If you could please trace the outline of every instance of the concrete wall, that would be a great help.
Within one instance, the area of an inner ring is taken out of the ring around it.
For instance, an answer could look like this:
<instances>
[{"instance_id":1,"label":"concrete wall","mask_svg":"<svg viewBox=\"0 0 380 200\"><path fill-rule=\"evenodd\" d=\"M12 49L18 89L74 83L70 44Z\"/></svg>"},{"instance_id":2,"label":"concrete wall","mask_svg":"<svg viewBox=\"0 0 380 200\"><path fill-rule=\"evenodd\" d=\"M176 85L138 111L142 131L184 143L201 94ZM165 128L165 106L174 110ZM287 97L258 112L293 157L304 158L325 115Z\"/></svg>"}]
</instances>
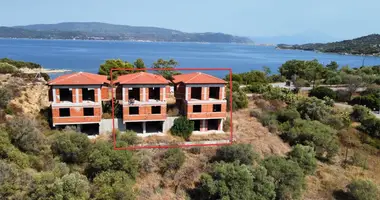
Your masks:
<instances>
[{"instance_id":1,"label":"concrete wall","mask_svg":"<svg viewBox=\"0 0 380 200\"><path fill-rule=\"evenodd\" d=\"M99 133L101 134L106 133L112 133L112 119L102 119L100 123L99 129ZM115 118L114 121L114 128L119 130L121 131L125 131L125 125L123 124L123 120L120 118Z\"/></svg>"},{"instance_id":2,"label":"concrete wall","mask_svg":"<svg viewBox=\"0 0 380 200\"><path fill-rule=\"evenodd\" d=\"M178 118L179 117L167 117L163 124L163 132L165 133L169 131L173 125L174 124L174 120Z\"/></svg>"}]
</instances>

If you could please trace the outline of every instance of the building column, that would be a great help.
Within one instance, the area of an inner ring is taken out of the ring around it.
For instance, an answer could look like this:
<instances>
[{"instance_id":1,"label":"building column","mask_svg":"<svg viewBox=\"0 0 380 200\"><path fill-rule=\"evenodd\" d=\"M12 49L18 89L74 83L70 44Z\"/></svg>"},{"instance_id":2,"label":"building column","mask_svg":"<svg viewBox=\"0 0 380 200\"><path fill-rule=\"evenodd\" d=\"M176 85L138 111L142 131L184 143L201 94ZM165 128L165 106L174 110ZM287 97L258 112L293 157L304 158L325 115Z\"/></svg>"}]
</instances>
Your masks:
<instances>
[{"instance_id":1,"label":"building column","mask_svg":"<svg viewBox=\"0 0 380 200\"><path fill-rule=\"evenodd\" d=\"M219 129L217 130L223 131L223 125L224 119L222 119L220 120Z\"/></svg>"},{"instance_id":2,"label":"building column","mask_svg":"<svg viewBox=\"0 0 380 200\"><path fill-rule=\"evenodd\" d=\"M143 134L147 133L146 132L146 122L142 122Z\"/></svg>"}]
</instances>

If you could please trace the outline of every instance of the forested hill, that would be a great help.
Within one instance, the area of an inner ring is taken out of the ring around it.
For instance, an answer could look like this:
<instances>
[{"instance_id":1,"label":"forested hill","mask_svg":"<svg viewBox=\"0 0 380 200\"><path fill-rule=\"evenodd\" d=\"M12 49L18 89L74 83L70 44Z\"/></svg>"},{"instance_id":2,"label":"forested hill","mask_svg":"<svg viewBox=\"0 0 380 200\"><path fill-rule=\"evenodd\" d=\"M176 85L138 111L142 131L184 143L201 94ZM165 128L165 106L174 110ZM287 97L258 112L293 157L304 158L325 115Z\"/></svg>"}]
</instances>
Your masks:
<instances>
[{"instance_id":1,"label":"forested hill","mask_svg":"<svg viewBox=\"0 0 380 200\"><path fill-rule=\"evenodd\" d=\"M293 45L279 44L277 48L284 49L294 49L312 51L317 51L329 53L351 54L358 55L373 55L380 56L380 34L372 34L370 35L361 37L350 40L346 40L338 42L324 43L312 43L300 45Z\"/></svg>"},{"instance_id":2,"label":"forested hill","mask_svg":"<svg viewBox=\"0 0 380 200\"><path fill-rule=\"evenodd\" d=\"M7 27L0 27L0 38L25 38L48 39L71 39L94 40L116 40L139 41L157 41L180 42L197 42L220 43L253 43L249 38L230 35L222 33L188 33L169 29L153 27L145 27L109 24L96 22L64 22L66 23L50 24L39 24L23 26Z\"/></svg>"}]
</instances>

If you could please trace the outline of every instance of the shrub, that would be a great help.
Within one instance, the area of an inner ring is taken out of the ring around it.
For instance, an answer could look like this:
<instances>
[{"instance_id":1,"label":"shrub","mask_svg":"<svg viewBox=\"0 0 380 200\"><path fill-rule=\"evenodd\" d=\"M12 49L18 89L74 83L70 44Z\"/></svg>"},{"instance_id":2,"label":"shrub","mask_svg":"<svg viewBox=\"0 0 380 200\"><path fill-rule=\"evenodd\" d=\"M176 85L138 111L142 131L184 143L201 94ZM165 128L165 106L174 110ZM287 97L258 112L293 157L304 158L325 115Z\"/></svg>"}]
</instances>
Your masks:
<instances>
[{"instance_id":1,"label":"shrub","mask_svg":"<svg viewBox=\"0 0 380 200\"><path fill-rule=\"evenodd\" d=\"M13 95L11 91L11 90L8 89L4 87L3 87L1 88L0 89L0 108L4 108L7 107L7 106L9 102L13 97Z\"/></svg>"},{"instance_id":2,"label":"shrub","mask_svg":"<svg viewBox=\"0 0 380 200\"><path fill-rule=\"evenodd\" d=\"M329 85L334 85L341 84L342 82L342 78L338 75L335 76L327 78L328 79L324 82Z\"/></svg>"},{"instance_id":3,"label":"shrub","mask_svg":"<svg viewBox=\"0 0 380 200\"><path fill-rule=\"evenodd\" d=\"M95 175L103 171L110 170L124 171L132 178L136 177L138 165L137 159L134 157L132 152L128 151L115 151L112 144L106 142L100 141L93 145L92 145L88 159L88 164L86 170L87 176L91 179L95 177Z\"/></svg>"},{"instance_id":4,"label":"shrub","mask_svg":"<svg viewBox=\"0 0 380 200\"><path fill-rule=\"evenodd\" d=\"M317 120L319 121L323 120L326 116L330 115L331 111L331 107L327 106L323 101L314 97L310 97L312 98L308 98L302 99L296 103L296 108L297 110L300 114L303 119Z\"/></svg>"},{"instance_id":5,"label":"shrub","mask_svg":"<svg viewBox=\"0 0 380 200\"><path fill-rule=\"evenodd\" d=\"M217 149L216 154L214 158L215 161L219 161L232 162L238 161L240 164L244 164L249 165L253 164L253 161L257 160L259 156L253 151L253 148L251 144L232 144L234 145L224 146L220 147L222 148Z\"/></svg>"},{"instance_id":6,"label":"shrub","mask_svg":"<svg viewBox=\"0 0 380 200\"><path fill-rule=\"evenodd\" d=\"M201 175L200 181L197 186L198 196L192 197L195 199L245 199L249 200L260 199L274 199L276 195L274 182L272 177L268 176L266 169L261 167L255 168L245 165L240 165L236 163L226 163L222 162L214 164L210 173Z\"/></svg>"},{"instance_id":7,"label":"shrub","mask_svg":"<svg viewBox=\"0 0 380 200\"><path fill-rule=\"evenodd\" d=\"M182 117L182 116L176 119L175 118L173 125L170 130L173 135L182 137L186 140L188 140L194 130L194 122L189 120L185 117Z\"/></svg>"},{"instance_id":8,"label":"shrub","mask_svg":"<svg viewBox=\"0 0 380 200\"><path fill-rule=\"evenodd\" d=\"M248 106L248 98L246 94L239 88L237 91L233 91L232 96L232 110L235 111L240 109L247 108ZM230 92L228 88L226 93L227 107L227 111L230 111Z\"/></svg>"},{"instance_id":9,"label":"shrub","mask_svg":"<svg viewBox=\"0 0 380 200\"><path fill-rule=\"evenodd\" d=\"M268 171L268 175L274 178L275 187L276 193L276 199L299 199L302 194L303 190L305 186L305 176L302 170L297 163L291 160L288 160L285 158L277 156L272 156L265 159L262 164Z\"/></svg>"},{"instance_id":10,"label":"shrub","mask_svg":"<svg viewBox=\"0 0 380 200\"><path fill-rule=\"evenodd\" d=\"M174 171L179 169L183 164L185 161L185 155L183 151L181 149L177 148L173 148L166 151L164 154L160 164L160 169L162 173L164 173L168 171L174 170Z\"/></svg>"},{"instance_id":11,"label":"shrub","mask_svg":"<svg viewBox=\"0 0 380 200\"><path fill-rule=\"evenodd\" d=\"M285 122L290 121L288 122L293 122L295 120L300 118L300 116L299 112L295 109L288 109L290 108L282 110L278 113L277 118L277 120L282 123Z\"/></svg>"},{"instance_id":12,"label":"shrub","mask_svg":"<svg viewBox=\"0 0 380 200\"><path fill-rule=\"evenodd\" d=\"M341 102L349 102L351 99L351 93L349 91L343 90L337 90L336 93L336 101Z\"/></svg>"},{"instance_id":13,"label":"shrub","mask_svg":"<svg viewBox=\"0 0 380 200\"><path fill-rule=\"evenodd\" d=\"M300 120L295 120L293 126L283 126L283 137L290 142L291 145L302 144L311 146L315 149L317 157L322 158L330 159L338 153L339 147L338 142L336 136L336 131L328 126L325 125L317 121L302 120L298 119Z\"/></svg>"},{"instance_id":14,"label":"shrub","mask_svg":"<svg viewBox=\"0 0 380 200\"><path fill-rule=\"evenodd\" d=\"M327 87L324 87L320 86L322 87L318 87L311 89L313 90L310 90L309 96L318 97L316 98L323 99L324 97L328 97L332 99L336 99L336 93L331 89Z\"/></svg>"},{"instance_id":15,"label":"shrub","mask_svg":"<svg viewBox=\"0 0 380 200\"><path fill-rule=\"evenodd\" d=\"M330 98L326 96L323 98L325 104L328 106L333 107L335 103L334 99Z\"/></svg>"},{"instance_id":16,"label":"shrub","mask_svg":"<svg viewBox=\"0 0 380 200\"><path fill-rule=\"evenodd\" d=\"M261 117L262 113L261 109L256 109L258 108L250 110L250 116L253 117L260 119L259 118Z\"/></svg>"},{"instance_id":17,"label":"shrub","mask_svg":"<svg viewBox=\"0 0 380 200\"><path fill-rule=\"evenodd\" d=\"M247 86L247 90L252 93L258 93L260 94L264 92L266 88L266 85L262 83L260 83L254 82Z\"/></svg>"},{"instance_id":18,"label":"shrub","mask_svg":"<svg viewBox=\"0 0 380 200\"><path fill-rule=\"evenodd\" d=\"M371 109L372 110L378 110L380 106L380 99L374 95L365 95L367 96L362 96L354 97L351 101L350 103L352 104L356 104L365 106Z\"/></svg>"},{"instance_id":19,"label":"shrub","mask_svg":"<svg viewBox=\"0 0 380 200\"><path fill-rule=\"evenodd\" d=\"M55 199L88 199L90 196L90 186L88 181L86 177L82 175L77 172L65 175L60 179L57 179L54 183L53 189L54 193Z\"/></svg>"},{"instance_id":20,"label":"shrub","mask_svg":"<svg viewBox=\"0 0 380 200\"><path fill-rule=\"evenodd\" d=\"M0 129L0 157L1 159L5 159L9 161L13 162L19 166L19 167L24 168L29 167L29 160L28 155L22 152L14 146L12 145L7 133L4 131Z\"/></svg>"},{"instance_id":21,"label":"shrub","mask_svg":"<svg viewBox=\"0 0 380 200\"><path fill-rule=\"evenodd\" d=\"M354 104L352 113L350 115L352 120L355 121L360 122L367 118L372 116L372 114L370 110L367 107L359 105L355 105Z\"/></svg>"},{"instance_id":22,"label":"shrub","mask_svg":"<svg viewBox=\"0 0 380 200\"><path fill-rule=\"evenodd\" d=\"M27 199L27 196L25 194L27 191L27 186L31 183L31 179L30 175L29 175L23 171L18 167L12 163L7 163L2 159L0 159L0 195L1 199Z\"/></svg>"},{"instance_id":23,"label":"shrub","mask_svg":"<svg viewBox=\"0 0 380 200\"><path fill-rule=\"evenodd\" d=\"M140 138L136 135L138 134L132 131L126 131L128 132L118 134L117 136L118 136L117 140L119 140L125 142L129 145L139 144L138 143L140 142Z\"/></svg>"},{"instance_id":24,"label":"shrub","mask_svg":"<svg viewBox=\"0 0 380 200\"><path fill-rule=\"evenodd\" d=\"M230 130L231 126L231 121L229 117L227 117L223 122L223 130L224 132L228 132Z\"/></svg>"},{"instance_id":25,"label":"shrub","mask_svg":"<svg viewBox=\"0 0 380 200\"><path fill-rule=\"evenodd\" d=\"M101 173L94 178L93 183L93 193L94 199L117 199L130 200L135 199L136 195L133 189L134 182L126 172L120 171L107 171Z\"/></svg>"},{"instance_id":26,"label":"shrub","mask_svg":"<svg viewBox=\"0 0 380 200\"><path fill-rule=\"evenodd\" d=\"M75 132L64 132L55 136L51 145L51 147L53 154L60 156L61 160L68 163L82 163L87 161L88 153L89 155L90 142L87 136L87 135L81 133Z\"/></svg>"},{"instance_id":27,"label":"shrub","mask_svg":"<svg viewBox=\"0 0 380 200\"><path fill-rule=\"evenodd\" d=\"M365 169L368 169L368 163L367 158L364 154L357 151L355 151L353 155L351 157L351 161L353 165L361 167Z\"/></svg>"},{"instance_id":28,"label":"shrub","mask_svg":"<svg viewBox=\"0 0 380 200\"><path fill-rule=\"evenodd\" d=\"M47 139L37 128L37 123L35 120L24 117L16 117L7 123L7 131L11 139L12 144L13 144L23 151L34 153L38 154L43 152L46 148Z\"/></svg>"},{"instance_id":29,"label":"shrub","mask_svg":"<svg viewBox=\"0 0 380 200\"><path fill-rule=\"evenodd\" d=\"M297 144L297 145L293 147L292 151L288 153L288 158L293 161L295 161L303 170L305 175L306 174L312 174L315 172L317 165L317 161L315 157L315 152L313 148L309 146L305 146Z\"/></svg>"},{"instance_id":30,"label":"shrub","mask_svg":"<svg viewBox=\"0 0 380 200\"><path fill-rule=\"evenodd\" d=\"M16 72L17 71L18 71L16 67L7 63L0 63L0 74L9 74L7 73L11 74Z\"/></svg>"},{"instance_id":31,"label":"shrub","mask_svg":"<svg viewBox=\"0 0 380 200\"><path fill-rule=\"evenodd\" d=\"M363 120L362 121L360 126L359 129L371 136L373 137L380 138L380 119L378 119L374 117L370 117Z\"/></svg>"},{"instance_id":32,"label":"shrub","mask_svg":"<svg viewBox=\"0 0 380 200\"><path fill-rule=\"evenodd\" d=\"M360 200L377 200L378 198L378 194L379 192L376 185L370 181L368 180L353 180L348 186L347 184L348 191L355 199Z\"/></svg>"}]
</instances>

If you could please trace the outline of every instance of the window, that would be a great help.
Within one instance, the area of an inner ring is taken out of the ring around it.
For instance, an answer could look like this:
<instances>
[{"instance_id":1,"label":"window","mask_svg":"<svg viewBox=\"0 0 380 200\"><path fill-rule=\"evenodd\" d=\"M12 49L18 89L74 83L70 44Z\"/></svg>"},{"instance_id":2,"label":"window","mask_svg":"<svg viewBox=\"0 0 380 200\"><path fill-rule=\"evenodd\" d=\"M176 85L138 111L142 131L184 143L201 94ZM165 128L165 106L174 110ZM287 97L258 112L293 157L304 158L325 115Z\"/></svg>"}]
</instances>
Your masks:
<instances>
[{"instance_id":1,"label":"window","mask_svg":"<svg viewBox=\"0 0 380 200\"><path fill-rule=\"evenodd\" d=\"M160 100L160 88L158 87L154 88L149 88L149 100Z\"/></svg>"},{"instance_id":2,"label":"window","mask_svg":"<svg viewBox=\"0 0 380 200\"><path fill-rule=\"evenodd\" d=\"M83 101L95 101L95 95L94 91L96 90L93 89L83 88L82 91Z\"/></svg>"},{"instance_id":3,"label":"window","mask_svg":"<svg viewBox=\"0 0 380 200\"><path fill-rule=\"evenodd\" d=\"M202 87L191 87L191 99L199 99L199 100L203 98L201 98L202 92Z\"/></svg>"},{"instance_id":4,"label":"window","mask_svg":"<svg viewBox=\"0 0 380 200\"><path fill-rule=\"evenodd\" d=\"M151 109L152 114L161 114L161 106L152 106Z\"/></svg>"},{"instance_id":5,"label":"window","mask_svg":"<svg viewBox=\"0 0 380 200\"><path fill-rule=\"evenodd\" d=\"M140 101L140 88L128 88L128 99L129 101L133 101L135 100Z\"/></svg>"},{"instance_id":6,"label":"window","mask_svg":"<svg viewBox=\"0 0 380 200\"><path fill-rule=\"evenodd\" d=\"M66 88L61 88L60 90L59 88L60 97L60 101L66 101L73 102L72 97L72 91L70 89Z\"/></svg>"},{"instance_id":7,"label":"window","mask_svg":"<svg viewBox=\"0 0 380 200\"><path fill-rule=\"evenodd\" d=\"M221 104L214 104L213 107L213 112L221 112Z\"/></svg>"},{"instance_id":8,"label":"window","mask_svg":"<svg viewBox=\"0 0 380 200\"><path fill-rule=\"evenodd\" d=\"M70 115L70 109L68 108L60 108L59 111L59 116L62 117L69 117Z\"/></svg>"},{"instance_id":9,"label":"window","mask_svg":"<svg viewBox=\"0 0 380 200\"><path fill-rule=\"evenodd\" d=\"M201 110L202 106L200 105L193 105L193 113L197 113L201 112Z\"/></svg>"},{"instance_id":10,"label":"window","mask_svg":"<svg viewBox=\"0 0 380 200\"><path fill-rule=\"evenodd\" d=\"M84 116L94 116L94 108L84 108Z\"/></svg>"},{"instance_id":11,"label":"window","mask_svg":"<svg viewBox=\"0 0 380 200\"><path fill-rule=\"evenodd\" d=\"M129 107L129 115L135 115L139 114L139 107Z\"/></svg>"},{"instance_id":12,"label":"window","mask_svg":"<svg viewBox=\"0 0 380 200\"><path fill-rule=\"evenodd\" d=\"M219 99L220 97L219 98L220 87L210 87L209 90L209 98L215 99Z\"/></svg>"}]
</instances>

